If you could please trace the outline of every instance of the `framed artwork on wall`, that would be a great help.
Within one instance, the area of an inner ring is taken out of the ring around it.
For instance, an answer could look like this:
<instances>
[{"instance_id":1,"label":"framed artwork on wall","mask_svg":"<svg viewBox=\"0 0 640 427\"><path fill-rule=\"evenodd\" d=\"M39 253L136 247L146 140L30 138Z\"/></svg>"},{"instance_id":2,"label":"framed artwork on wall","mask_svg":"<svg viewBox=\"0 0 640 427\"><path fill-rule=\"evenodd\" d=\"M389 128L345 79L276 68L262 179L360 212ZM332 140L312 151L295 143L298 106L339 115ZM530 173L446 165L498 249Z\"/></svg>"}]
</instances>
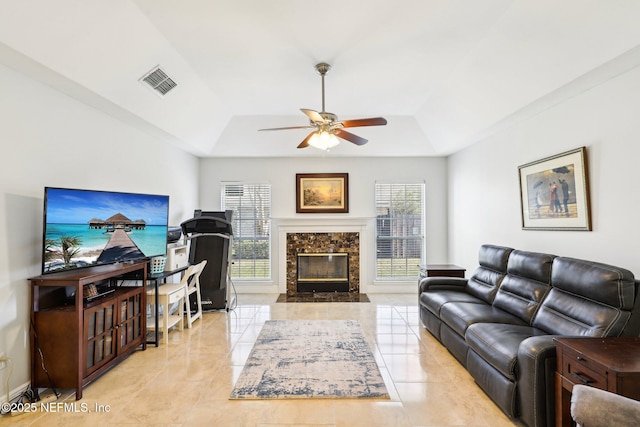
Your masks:
<instances>
[{"instance_id":1,"label":"framed artwork on wall","mask_svg":"<svg viewBox=\"0 0 640 427\"><path fill-rule=\"evenodd\" d=\"M316 174L296 174L296 213L349 213L348 196L348 173L318 173Z\"/></svg>"},{"instance_id":2,"label":"framed artwork on wall","mask_svg":"<svg viewBox=\"0 0 640 427\"><path fill-rule=\"evenodd\" d=\"M519 166L519 173L521 200L522 228L528 230L572 230L587 231L591 230L591 222L588 175L586 153L586 147L581 147L576 149Z\"/></svg>"}]
</instances>

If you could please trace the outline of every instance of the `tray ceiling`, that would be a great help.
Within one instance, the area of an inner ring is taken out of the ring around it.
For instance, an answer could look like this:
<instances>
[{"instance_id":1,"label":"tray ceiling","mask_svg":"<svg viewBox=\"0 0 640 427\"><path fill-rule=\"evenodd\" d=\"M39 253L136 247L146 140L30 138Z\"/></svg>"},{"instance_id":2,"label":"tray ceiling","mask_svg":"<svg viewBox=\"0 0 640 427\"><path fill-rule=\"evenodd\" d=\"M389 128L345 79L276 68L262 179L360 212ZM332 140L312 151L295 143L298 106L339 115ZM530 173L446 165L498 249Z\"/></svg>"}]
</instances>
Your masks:
<instances>
[{"instance_id":1,"label":"tray ceiling","mask_svg":"<svg viewBox=\"0 0 640 427\"><path fill-rule=\"evenodd\" d=\"M345 142L332 150L331 156L446 156L640 64L640 2L615 0L470 0L325 1L321 3L286 0L273 1L143 0L100 1L42 0L34 2L4 2L0 22L0 62L200 157L221 156L318 156L326 154L310 147L299 151L295 148L308 131L256 132L259 128L304 125L308 123L300 108L321 109L320 79L313 66L323 61L333 65L326 77L326 109L344 119L378 116L387 118L388 126L358 129L356 133L370 141L361 148ZM163 97L139 80L158 66L176 83Z\"/></svg>"}]
</instances>

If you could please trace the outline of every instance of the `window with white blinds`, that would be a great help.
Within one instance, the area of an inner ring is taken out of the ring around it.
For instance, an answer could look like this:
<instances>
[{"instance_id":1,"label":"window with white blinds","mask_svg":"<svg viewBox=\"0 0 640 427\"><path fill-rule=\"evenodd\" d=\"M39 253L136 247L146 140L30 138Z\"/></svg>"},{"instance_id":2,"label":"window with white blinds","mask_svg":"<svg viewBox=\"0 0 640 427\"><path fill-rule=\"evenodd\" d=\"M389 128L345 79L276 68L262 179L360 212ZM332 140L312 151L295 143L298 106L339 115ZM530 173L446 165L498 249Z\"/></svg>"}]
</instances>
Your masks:
<instances>
[{"instance_id":1,"label":"window with white blinds","mask_svg":"<svg viewBox=\"0 0 640 427\"><path fill-rule=\"evenodd\" d=\"M425 244L424 239L425 183L375 183L376 220L376 278L381 280L390 279L416 279L419 275L419 266L423 261L423 257Z\"/></svg>"},{"instance_id":2,"label":"window with white blinds","mask_svg":"<svg viewBox=\"0 0 640 427\"><path fill-rule=\"evenodd\" d=\"M231 268L231 277L244 280L262 280L271 278L270 234L271 230L271 185L267 183L223 182L221 190L221 204L222 210L232 210L233 242L233 264Z\"/></svg>"}]
</instances>

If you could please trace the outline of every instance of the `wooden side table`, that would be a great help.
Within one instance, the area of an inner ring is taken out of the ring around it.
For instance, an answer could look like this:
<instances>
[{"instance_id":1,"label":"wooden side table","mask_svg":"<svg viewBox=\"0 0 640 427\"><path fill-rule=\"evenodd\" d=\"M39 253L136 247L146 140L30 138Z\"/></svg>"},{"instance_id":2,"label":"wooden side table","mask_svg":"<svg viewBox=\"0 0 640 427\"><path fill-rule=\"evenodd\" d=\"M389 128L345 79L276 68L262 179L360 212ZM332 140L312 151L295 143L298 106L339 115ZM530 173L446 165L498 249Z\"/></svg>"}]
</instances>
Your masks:
<instances>
[{"instance_id":1,"label":"wooden side table","mask_svg":"<svg viewBox=\"0 0 640 427\"><path fill-rule=\"evenodd\" d=\"M459 266L451 264L429 264L427 265L420 265L420 278L441 276L450 277L457 277L464 278L465 274L465 269Z\"/></svg>"},{"instance_id":2,"label":"wooden side table","mask_svg":"<svg viewBox=\"0 0 640 427\"><path fill-rule=\"evenodd\" d=\"M555 338L557 353L557 364L555 389L556 395L556 427L573 426L570 414L570 403L572 387L579 384L587 385L635 399L640 401L640 337L615 337L610 338Z\"/></svg>"}]
</instances>

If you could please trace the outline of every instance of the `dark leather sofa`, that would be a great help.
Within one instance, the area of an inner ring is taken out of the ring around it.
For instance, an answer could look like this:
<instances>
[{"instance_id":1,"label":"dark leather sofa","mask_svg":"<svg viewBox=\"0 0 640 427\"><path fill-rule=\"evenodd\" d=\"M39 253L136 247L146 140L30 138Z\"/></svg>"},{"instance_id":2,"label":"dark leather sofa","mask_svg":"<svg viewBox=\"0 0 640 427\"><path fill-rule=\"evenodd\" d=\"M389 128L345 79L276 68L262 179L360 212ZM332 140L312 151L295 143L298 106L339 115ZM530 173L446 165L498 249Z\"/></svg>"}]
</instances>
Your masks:
<instances>
[{"instance_id":1,"label":"dark leather sofa","mask_svg":"<svg viewBox=\"0 0 640 427\"><path fill-rule=\"evenodd\" d=\"M555 421L554 380L556 365L556 353L553 338L557 336L638 336L640 332L640 299L637 292L640 284L629 270L600 263L491 245L483 245L479 251L479 266L469 279L446 277L430 277L422 279L419 284L419 308L421 321L427 330L442 343L467 370L482 389L508 416L532 427L553 426Z\"/></svg>"}]
</instances>

